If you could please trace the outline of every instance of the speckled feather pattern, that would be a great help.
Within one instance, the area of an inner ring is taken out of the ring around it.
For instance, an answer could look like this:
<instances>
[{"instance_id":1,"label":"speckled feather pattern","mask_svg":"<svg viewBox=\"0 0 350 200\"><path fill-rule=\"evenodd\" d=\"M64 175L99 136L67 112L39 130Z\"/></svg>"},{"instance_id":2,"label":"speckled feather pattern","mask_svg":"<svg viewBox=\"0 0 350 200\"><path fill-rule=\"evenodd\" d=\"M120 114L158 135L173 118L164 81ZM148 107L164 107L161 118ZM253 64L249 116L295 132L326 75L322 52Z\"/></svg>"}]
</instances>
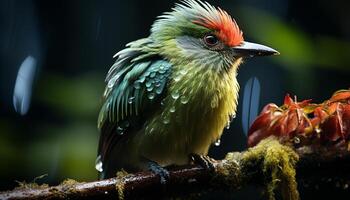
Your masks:
<instances>
[{"instance_id":1,"label":"speckled feather pattern","mask_svg":"<svg viewBox=\"0 0 350 200\"><path fill-rule=\"evenodd\" d=\"M237 103L238 92L239 86L236 80L236 71L233 66L229 73L219 74L214 70L210 69L204 72L199 66L190 63L186 65L178 65L174 69L169 86L169 92L163 100L164 105L159 114L154 116L146 125L145 134L140 134L138 138L140 146L138 148L149 158L158 162L163 165L174 164L183 164L187 162L189 153L196 153L202 155L206 155L211 144L220 137L224 128L228 124L230 117L235 114Z\"/></svg>"}]
</instances>

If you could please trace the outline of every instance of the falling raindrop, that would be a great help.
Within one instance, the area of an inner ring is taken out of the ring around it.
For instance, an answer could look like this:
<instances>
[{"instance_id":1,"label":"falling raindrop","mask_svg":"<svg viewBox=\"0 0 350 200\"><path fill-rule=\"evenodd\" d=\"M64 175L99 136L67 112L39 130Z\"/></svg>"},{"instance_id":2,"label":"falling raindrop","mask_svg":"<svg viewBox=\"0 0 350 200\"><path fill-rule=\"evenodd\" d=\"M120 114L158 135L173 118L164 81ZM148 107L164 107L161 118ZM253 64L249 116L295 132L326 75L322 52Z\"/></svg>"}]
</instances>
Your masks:
<instances>
[{"instance_id":1,"label":"falling raindrop","mask_svg":"<svg viewBox=\"0 0 350 200\"><path fill-rule=\"evenodd\" d=\"M186 95L182 95L180 99L180 102L183 104L187 104L189 100L189 99Z\"/></svg>"},{"instance_id":2,"label":"falling raindrop","mask_svg":"<svg viewBox=\"0 0 350 200\"><path fill-rule=\"evenodd\" d=\"M18 72L15 84L13 96L13 102L14 108L16 112L22 115L24 115L28 112L30 105L32 91L32 87L35 75L37 64L36 65L37 62L35 58L31 56L28 56L22 63L18 71Z\"/></svg>"},{"instance_id":3,"label":"falling raindrop","mask_svg":"<svg viewBox=\"0 0 350 200\"><path fill-rule=\"evenodd\" d=\"M148 93L147 97L148 95L148 99L152 100L153 98L154 100L155 94L156 93L151 92L153 93Z\"/></svg>"},{"instance_id":4,"label":"falling raindrop","mask_svg":"<svg viewBox=\"0 0 350 200\"><path fill-rule=\"evenodd\" d=\"M174 113L176 110L175 106L173 105L170 109L169 111L172 113Z\"/></svg>"},{"instance_id":5,"label":"falling raindrop","mask_svg":"<svg viewBox=\"0 0 350 200\"><path fill-rule=\"evenodd\" d=\"M137 82L134 82L134 88L136 89L140 89L141 87L141 85L139 81L135 81Z\"/></svg>"},{"instance_id":6,"label":"falling raindrop","mask_svg":"<svg viewBox=\"0 0 350 200\"><path fill-rule=\"evenodd\" d=\"M171 95L174 100L175 98L175 100L179 98L179 92L176 90L172 92Z\"/></svg>"},{"instance_id":7,"label":"falling raindrop","mask_svg":"<svg viewBox=\"0 0 350 200\"><path fill-rule=\"evenodd\" d=\"M100 155L96 158L95 165L95 169L99 172L103 172L103 164L101 160L101 155Z\"/></svg>"},{"instance_id":8,"label":"falling raindrop","mask_svg":"<svg viewBox=\"0 0 350 200\"><path fill-rule=\"evenodd\" d=\"M131 104L134 102L135 98L136 97L131 97L128 99L128 103Z\"/></svg>"},{"instance_id":9,"label":"falling raindrop","mask_svg":"<svg viewBox=\"0 0 350 200\"><path fill-rule=\"evenodd\" d=\"M221 140L219 139L215 141L217 142L214 143L215 146L220 146L221 142Z\"/></svg>"}]
</instances>

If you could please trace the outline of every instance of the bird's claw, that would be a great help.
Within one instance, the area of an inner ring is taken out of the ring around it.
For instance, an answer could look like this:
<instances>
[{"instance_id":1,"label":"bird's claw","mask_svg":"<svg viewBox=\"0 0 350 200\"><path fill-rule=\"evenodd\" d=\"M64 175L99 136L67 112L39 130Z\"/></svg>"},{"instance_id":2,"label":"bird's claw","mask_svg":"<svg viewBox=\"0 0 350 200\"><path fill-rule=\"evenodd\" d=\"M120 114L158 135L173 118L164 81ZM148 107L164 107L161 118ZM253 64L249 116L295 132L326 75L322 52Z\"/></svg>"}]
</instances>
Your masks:
<instances>
[{"instance_id":1,"label":"bird's claw","mask_svg":"<svg viewBox=\"0 0 350 200\"><path fill-rule=\"evenodd\" d=\"M157 163L155 162L149 162L149 170L156 174L160 176L160 183L163 185L165 185L169 179L170 176L169 171L164 168Z\"/></svg>"},{"instance_id":2,"label":"bird's claw","mask_svg":"<svg viewBox=\"0 0 350 200\"><path fill-rule=\"evenodd\" d=\"M204 155L194 154L190 154L190 158L192 162L192 163L197 164L198 164L204 168L210 171L215 171L215 163L216 161L208 156Z\"/></svg>"}]
</instances>

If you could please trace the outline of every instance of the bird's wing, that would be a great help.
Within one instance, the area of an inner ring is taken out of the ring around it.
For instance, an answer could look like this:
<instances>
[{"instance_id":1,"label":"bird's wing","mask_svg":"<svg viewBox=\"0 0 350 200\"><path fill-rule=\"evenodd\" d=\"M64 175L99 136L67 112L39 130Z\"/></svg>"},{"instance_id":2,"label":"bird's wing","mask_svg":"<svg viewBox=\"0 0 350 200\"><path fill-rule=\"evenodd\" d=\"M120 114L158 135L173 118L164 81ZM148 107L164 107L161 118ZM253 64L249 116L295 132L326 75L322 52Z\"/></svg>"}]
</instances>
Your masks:
<instances>
[{"instance_id":1,"label":"bird's wing","mask_svg":"<svg viewBox=\"0 0 350 200\"><path fill-rule=\"evenodd\" d=\"M171 64L167 61L152 53L152 51L146 51L149 53L144 53L140 47L152 48L151 44L147 39L143 39L130 44L127 48L117 53L118 58L108 73L106 80L107 84L103 98L104 102L99 115L98 126L101 131L98 153L102 162L108 159L109 154L112 149L122 138L126 138L141 129L148 116L157 110L161 103L161 98L164 94L166 89L166 85L171 72Z\"/></svg>"}]
</instances>

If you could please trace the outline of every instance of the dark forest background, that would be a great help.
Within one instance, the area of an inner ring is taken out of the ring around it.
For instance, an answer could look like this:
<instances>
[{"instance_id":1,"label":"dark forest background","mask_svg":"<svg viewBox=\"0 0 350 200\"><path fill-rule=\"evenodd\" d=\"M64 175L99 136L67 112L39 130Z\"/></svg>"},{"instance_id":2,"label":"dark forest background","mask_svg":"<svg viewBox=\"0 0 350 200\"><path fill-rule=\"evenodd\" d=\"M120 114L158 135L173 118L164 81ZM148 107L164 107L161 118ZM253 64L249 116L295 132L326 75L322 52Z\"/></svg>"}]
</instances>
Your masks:
<instances>
[{"instance_id":1,"label":"dark forest background","mask_svg":"<svg viewBox=\"0 0 350 200\"><path fill-rule=\"evenodd\" d=\"M139 38L148 36L150 27L156 17L173 6L175 1L165 0L94 0L55 0L51 1L21 0L0 0L0 190L11 189L17 185L16 181L21 181L56 184L68 177L81 181L95 180L98 176L94 166L96 156L99 133L96 127L96 122L104 86L104 77L114 60L112 56L129 42ZM249 59L241 66L238 77L241 87L237 117L225 131L221 140L221 145L212 147L209 154L215 158L221 158L229 151L244 150L246 146L246 138L244 126L246 119L242 119L245 85L250 78L255 77L259 80L260 88L259 111L266 104L272 102L281 104L286 93L295 94L300 99L312 99L316 102L321 102L331 96L335 90L349 88L350 64L350 1L335 0L330 2L326 0L313 1L297 0L219 0L209 2L226 10L235 18L243 31L246 40L261 43L272 47L280 51L281 55L276 57ZM40 179L34 178L48 174Z\"/></svg>"}]
</instances>

